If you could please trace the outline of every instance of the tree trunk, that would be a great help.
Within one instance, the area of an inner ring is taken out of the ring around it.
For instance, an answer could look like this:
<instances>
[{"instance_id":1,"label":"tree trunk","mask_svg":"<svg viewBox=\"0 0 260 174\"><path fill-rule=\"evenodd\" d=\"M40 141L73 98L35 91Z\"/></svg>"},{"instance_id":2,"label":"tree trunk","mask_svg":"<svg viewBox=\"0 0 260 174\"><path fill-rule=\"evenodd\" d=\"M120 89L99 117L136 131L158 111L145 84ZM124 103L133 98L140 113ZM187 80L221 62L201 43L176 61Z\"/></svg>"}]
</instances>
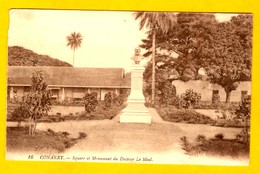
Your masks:
<instances>
[{"instance_id":1,"label":"tree trunk","mask_svg":"<svg viewBox=\"0 0 260 174\"><path fill-rule=\"evenodd\" d=\"M74 66L74 62L75 52L75 48L73 48L73 68Z\"/></svg>"},{"instance_id":2,"label":"tree trunk","mask_svg":"<svg viewBox=\"0 0 260 174\"><path fill-rule=\"evenodd\" d=\"M247 117L246 118L245 122L246 126L245 128L246 130L246 144L249 145L249 140L250 142L249 137L249 130L248 121L249 121Z\"/></svg>"},{"instance_id":3,"label":"tree trunk","mask_svg":"<svg viewBox=\"0 0 260 174\"><path fill-rule=\"evenodd\" d=\"M35 134L36 126L36 121L31 118L29 118L29 136L33 136Z\"/></svg>"},{"instance_id":4,"label":"tree trunk","mask_svg":"<svg viewBox=\"0 0 260 174\"><path fill-rule=\"evenodd\" d=\"M152 47L152 105L154 105L155 97L155 39L156 35L154 30L153 34Z\"/></svg>"},{"instance_id":5,"label":"tree trunk","mask_svg":"<svg viewBox=\"0 0 260 174\"><path fill-rule=\"evenodd\" d=\"M230 104L231 91L227 91L226 89L226 104Z\"/></svg>"},{"instance_id":6,"label":"tree trunk","mask_svg":"<svg viewBox=\"0 0 260 174\"><path fill-rule=\"evenodd\" d=\"M35 134L36 128L37 123L36 120L34 120L33 125L33 136Z\"/></svg>"},{"instance_id":7,"label":"tree trunk","mask_svg":"<svg viewBox=\"0 0 260 174\"><path fill-rule=\"evenodd\" d=\"M32 118L30 116L29 121L29 136L32 136Z\"/></svg>"}]
</instances>

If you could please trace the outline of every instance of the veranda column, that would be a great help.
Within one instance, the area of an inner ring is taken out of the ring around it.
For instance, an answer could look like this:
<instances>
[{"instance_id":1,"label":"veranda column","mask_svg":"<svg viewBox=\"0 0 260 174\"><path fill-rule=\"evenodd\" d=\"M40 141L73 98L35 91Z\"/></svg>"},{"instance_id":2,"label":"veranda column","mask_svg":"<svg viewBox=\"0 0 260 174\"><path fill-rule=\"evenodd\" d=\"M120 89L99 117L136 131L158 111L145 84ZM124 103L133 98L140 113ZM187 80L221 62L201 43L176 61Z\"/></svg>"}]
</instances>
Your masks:
<instances>
[{"instance_id":1,"label":"veranda column","mask_svg":"<svg viewBox=\"0 0 260 174\"><path fill-rule=\"evenodd\" d=\"M9 93L10 97L9 95L11 101L12 100L14 99L14 93L12 85L10 88L10 95Z\"/></svg>"},{"instance_id":2,"label":"veranda column","mask_svg":"<svg viewBox=\"0 0 260 174\"><path fill-rule=\"evenodd\" d=\"M61 101L64 101L65 99L65 90L63 86L61 89Z\"/></svg>"},{"instance_id":3,"label":"veranda column","mask_svg":"<svg viewBox=\"0 0 260 174\"><path fill-rule=\"evenodd\" d=\"M119 121L121 122L119 123L151 123L151 116L144 104L145 104L145 99L143 93L143 73L145 69L142 65L139 64L140 60L142 60L142 56L140 54L139 56L140 50L136 50L135 49L136 53L133 59L135 63L131 68L131 92L128 98L127 103L127 107L123 110L121 112Z\"/></svg>"}]
</instances>

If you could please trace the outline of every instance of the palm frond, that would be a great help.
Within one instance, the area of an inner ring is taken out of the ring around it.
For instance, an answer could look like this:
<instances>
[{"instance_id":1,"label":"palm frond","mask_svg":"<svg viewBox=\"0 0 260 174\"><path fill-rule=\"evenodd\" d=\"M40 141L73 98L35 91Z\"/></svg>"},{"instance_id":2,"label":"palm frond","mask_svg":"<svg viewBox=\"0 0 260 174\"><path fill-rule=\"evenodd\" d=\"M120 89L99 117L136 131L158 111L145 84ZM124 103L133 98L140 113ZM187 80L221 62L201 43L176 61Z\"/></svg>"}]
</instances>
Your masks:
<instances>
[{"instance_id":1,"label":"palm frond","mask_svg":"<svg viewBox=\"0 0 260 174\"><path fill-rule=\"evenodd\" d=\"M75 49L79 48L80 47L82 43L82 38L83 40L81 33L72 32L69 36L66 37L68 42L67 41L67 46L71 46L69 47L74 50Z\"/></svg>"},{"instance_id":2,"label":"palm frond","mask_svg":"<svg viewBox=\"0 0 260 174\"><path fill-rule=\"evenodd\" d=\"M146 27L147 29L154 30L158 28L164 32L165 33L166 33L175 25L176 21L177 21L176 16L174 13L166 12L136 12L134 13L135 17L135 20L139 19L140 21L140 25L139 23L140 29L140 30Z\"/></svg>"}]
</instances>

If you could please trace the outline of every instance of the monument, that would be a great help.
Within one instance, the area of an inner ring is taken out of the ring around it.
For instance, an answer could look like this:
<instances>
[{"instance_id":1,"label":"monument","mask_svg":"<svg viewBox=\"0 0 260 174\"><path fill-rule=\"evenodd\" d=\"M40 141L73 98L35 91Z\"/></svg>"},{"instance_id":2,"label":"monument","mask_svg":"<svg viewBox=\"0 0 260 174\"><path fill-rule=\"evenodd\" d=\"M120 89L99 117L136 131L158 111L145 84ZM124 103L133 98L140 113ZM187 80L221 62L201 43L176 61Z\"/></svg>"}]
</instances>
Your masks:
<instances>
[{"instance_id":1,"label":"monument","mask_svg":"<svg viewBox=\"0 0 260 174\"><path fill-rule=\"evenodd\" d=\"M140 48L136 48L135 50L135 54L132 58L133 62L134 60L134 65L132 65L131 70L131 91L129 96L127 100L127 107L121 111L120 116L119 122L122 123L145 123L150 124L151 122L151 116L148 110L145 106L145 99L143 93L143 73L145 69L144 66L140 65L140 61L144 58L140 53Z\"/></svg>"}]
</instances>

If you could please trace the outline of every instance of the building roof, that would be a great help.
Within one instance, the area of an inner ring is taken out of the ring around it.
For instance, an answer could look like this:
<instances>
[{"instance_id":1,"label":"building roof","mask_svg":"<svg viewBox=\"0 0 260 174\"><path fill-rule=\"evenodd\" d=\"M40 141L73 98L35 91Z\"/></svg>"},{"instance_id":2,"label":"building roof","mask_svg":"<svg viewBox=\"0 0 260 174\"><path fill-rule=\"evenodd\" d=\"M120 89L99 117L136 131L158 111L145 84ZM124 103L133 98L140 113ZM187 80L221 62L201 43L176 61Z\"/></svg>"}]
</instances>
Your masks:
<instances>
[{"instance_id":1,"label":"building roof","mask_svg":"<svg viewBox=\"0 0 260 174\"><path fill-rule=\"evenodd\" d=\"M130 88L130 78L125 77L125 73L123 68L86 68L64 67L55 67L43 66L39 67L35 66L8 66L8 85L13 86L29 86L31 83L31 79L32 75L35 70L42 70L44 74L45 81L49 86L66 87L87 87L96 88L94 87L103 88Z\"/></svg>"}]
</instances>

